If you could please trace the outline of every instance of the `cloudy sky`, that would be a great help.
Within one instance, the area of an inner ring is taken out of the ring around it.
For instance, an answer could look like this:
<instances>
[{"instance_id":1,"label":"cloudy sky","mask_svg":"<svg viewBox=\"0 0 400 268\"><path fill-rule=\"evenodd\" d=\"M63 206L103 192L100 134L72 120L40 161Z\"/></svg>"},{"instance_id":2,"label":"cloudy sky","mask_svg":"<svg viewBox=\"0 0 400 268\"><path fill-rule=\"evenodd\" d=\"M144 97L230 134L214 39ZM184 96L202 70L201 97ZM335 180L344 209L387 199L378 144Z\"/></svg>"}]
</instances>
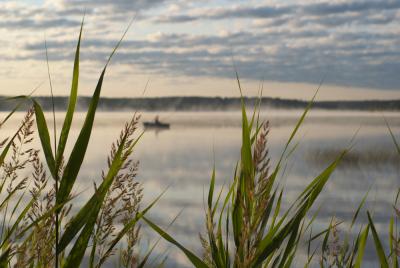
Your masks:
<instances>
[{"instance_id":1,"label":"cloudy sky","mask_svg":"<svg viewBox=\"0 0 400 268\"><path fill-rule=\"evenodd\" d=\"M322 77L326 77L319 99L400 98L400 0L355 0L345 1L305 0L301 1L285 0L86 0L24 0L14 1L0 0L0 79L1 95L26 94L37 85L44 81L37 94L48 94L47 72L45 60L44 40L47 42L55 94L66 95L69 89L74 51L78 35L80 22L85 9L86 14L81 55L81 95L89 95L93 91L102 66L113 47L133 16L135 21L121 47L113 60L106 77L104 96L133 97L141 95L146 82L150 81L146 96L184 95L238 96L234 78L234 62L244 85L246 94L255 95L262 83L264 86L264 95L291 98L308 98Z\"/></svg>"}]
</instances>

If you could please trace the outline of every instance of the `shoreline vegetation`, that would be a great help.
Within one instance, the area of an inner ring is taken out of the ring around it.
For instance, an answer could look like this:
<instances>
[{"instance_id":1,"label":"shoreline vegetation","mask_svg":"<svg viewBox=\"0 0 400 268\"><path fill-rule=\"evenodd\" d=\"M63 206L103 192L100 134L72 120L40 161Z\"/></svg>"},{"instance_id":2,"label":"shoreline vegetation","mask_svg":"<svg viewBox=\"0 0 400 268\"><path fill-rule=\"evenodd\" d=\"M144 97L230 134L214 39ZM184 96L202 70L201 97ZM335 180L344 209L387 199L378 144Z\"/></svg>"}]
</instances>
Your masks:
<instances>
[{"instance_id":1,"label":"shoreline vegetation","mask_svg":"<svg viewBox=\"0 0 400 268\"><path fill-rule=\"evenodd\" d=\"M343 159L340 165L338 165L338 169L343 169L343 168L360 166L365 165L376 167L387 166L391 166L395 167L399 166L400 160L400 155L395 152L395 150L386 150L378 148L374 150L353 150L346 155ZM318 167L322 166L328 162L333 160L337 156L340 151L339 149L331 148L321 148L317 149L311 149L306 152L305 157L308 163L312 164Z\"/></svg>"},{"instance_id":2,"label":"shoreline vegetation","mask_svg":"<svg viewBox=\"0 0 400 268\"><path fill-rule=\"evenodd\" d=\"M102 97L99 101L98 106L98 110L107 111L201 111L237 111L241 109L241 97L159 97L133 98L112 98ZM336 110L369 111L400 111L400 100L359 100L355 101L316 101L312 104L314 109ZM308 102L300 100L262 97L260 108L287 109L306 109ZM65 111L69 102L69 97L65 96L54 96L54 98L45 96L38 96L34 98L41 106L44 111L52 111L54 101L54 108L58 111ZM91 101L91 97L77 97L76 111L86 111ZM10 101L6 102L2 101L0 104L0 111L8 111L13 109L16 105L16 101ZM246 107L254 107L260 98L254 97L243 97ZM27 103L20 108L25 110L29 107ZM5 95L1 98L6 99Z\"/></svg>"},{"instance_id":3,"label":"shoreline vegetation","mask_svg":"<svg viewBox=\"0 0 400 268\"><path fill-rule=\"evenodd\" d=\"M93 129L96 112L99 106L103 80L109 63L127 31L116 45L102 71L88 106L85 120L69 154L66 148L78 98L79 64L80 43L83 25L82 21L75 57L71 90L65 106L66 112L61 131L57 133L53 116L53 129L47 127L52 118L46 119L41 105L37 98L22 96L12 98L16 103L2 121L0 127L7 126L7 121L22 103L31 107L13 136L1 140L0 169L0 267L51 267L76 268L84 263L89 267L101 267L111 263L111 257L115 255L117 262L116 267L146 267L159 240L155 241L146 253L140 250L140 225L146 225L168 242L177 247L194 267L202 268L255 267L298 267L296 258L300 247L307 247L307 260L300 266L309 267L362 267L368 239L372 241L376 254L376 261L383 267L397 267L400 250L398 227L400 212L397 208L398 193L394 199L393 210L387 212L391 217L388 227L387 236L379 236L374 223L374 215L364 208L367 192L356 210L350 224L344 227L332 217L331 223L322 230L315 230L313 223L319 210L310 215L313 205L323 190L331 175L352 149L354 139L349 138L349 143L338 150L332 160L326 162L319 172L287 208L281 206L286 197L285 187L280 180L286 168L286 162L297 148L296 135L314 104L316 94L305 106L279 157L276 165L271 166L269 154L269 122L260 120L261 99L254 99L254 112L247 113L248 103L244 97L238 99L242 118L240 155L232 177L221 189L216 189L217 171L212 169L207 197L204 201L204 214L205 227L199 238L193 236L203 248L203 255L197 255L178 241L149 217L147 212L155 206L168 188L149 204L142 204L142 187L136 180L136 175L140 170L137 162L132 159L135 148L144 132L137 133L140 116L136 114L123 126L119 136L111 146L106 169L99 172L99 183L93 185L93 193L82 206L73 202L82 189L76 189L80 172ZM400 148L395 135L388 124L388 131L399 154ZM369 222L361 227L355 224L359 217L367 218ZM32 148L33 138L40 139L40 149ZM151 266L162 266L168 256L162 256L161 261ZM239 76L236 72L238 87L242 96L242 92ZM354 228L358 236L350 237L350 231ZM204 176L209 176L210 171L204 170ZM42 160L39 151L46 156ZM169 224L173 224L178 214Z\"/></svg>"}]
</instances>

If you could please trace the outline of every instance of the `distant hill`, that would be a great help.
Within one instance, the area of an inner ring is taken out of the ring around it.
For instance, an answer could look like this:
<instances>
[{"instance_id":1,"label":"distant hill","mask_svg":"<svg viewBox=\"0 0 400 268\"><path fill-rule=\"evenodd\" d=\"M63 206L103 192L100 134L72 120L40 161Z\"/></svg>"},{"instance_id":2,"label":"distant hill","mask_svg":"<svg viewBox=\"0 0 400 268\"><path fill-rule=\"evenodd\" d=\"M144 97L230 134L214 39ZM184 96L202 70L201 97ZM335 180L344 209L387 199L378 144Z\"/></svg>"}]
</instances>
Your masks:
<instances>
[{"instance_id":1,"label":"distant hill","mask_svg":"<svg viewBox=\"0 0 400 268\"><path fill-rule=\"evenodd\" d=\"M229 97L225 98L219 97L167 97L145 98L106 98L102 97L99 103L99 109L106 111L136 110L143 111L215 111L236 110L240 110L240 98L235 98ZM314 103L314 108L334 110L351 110L386 111L391 110L396 111L400 111L400 100L369 100L367 101L319 101ZM302 109L307 106L307 101L264 97L260 106L265 107L279 109ZM61 97L59 96L54 98L55 106L56 110L65 110L68 103L68 97ZM42 104L44 110L51 110L52 106L51 97L36 97L37 101ZM5 101L2 97L0 100L0 111L10 111L15 105L15 101ZM77 105L77 110L85 110L88 106L90 101L90 97L79 97ZM256 103L257 98L252 97L250 98L245 98L245 102L251 107Z\"/></svg>"}]
</instances>

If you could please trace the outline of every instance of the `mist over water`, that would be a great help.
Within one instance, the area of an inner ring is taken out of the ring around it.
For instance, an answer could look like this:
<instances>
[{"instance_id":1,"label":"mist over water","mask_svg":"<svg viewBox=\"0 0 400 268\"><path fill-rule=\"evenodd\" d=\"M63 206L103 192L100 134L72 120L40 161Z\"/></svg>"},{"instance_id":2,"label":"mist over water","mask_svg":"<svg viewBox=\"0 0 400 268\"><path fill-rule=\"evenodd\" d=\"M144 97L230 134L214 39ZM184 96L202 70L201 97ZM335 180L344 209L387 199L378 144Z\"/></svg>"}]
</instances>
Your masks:
<instances>
[{"instance_id":1,"label":"mist over water","mask_svg":"<svg viewBox=\"0 0 400 268\"><path fill-rule=\"evenodd\" d=\"M335 216L337 220L346 222L338 229L343 233L347 232L348 224L364 194L371 188L366 207L373 213L377 229L385 238L400 175L400 163L381 112L316 111L310 113L293 143L298 145L292 155L287 159L285 168L279 179L280 186L285 186L283 206L287 207L315 176L319 174L341 150L353 146L351 154L336 170L321 194L312 212L321 207L314 225L315 233L328 227L331 217ZM224 185L232 181L235 166L240 156L241 132L241 114L237 112L168 112L159 114L161 121L171 123L169 130L147 130L135 149L134 159L140 161L138 179L144 186L143 208L164 190L169 187L164 196L149 213L150 218L165 228L182 209L184 210L177 220L168 230L179 241L200 254L198 233L204 231L204 211L203 206L214 162L216 167L216 193ZM118 136L125 122L132 117L133 113L123 112L98 112L96 118L94 129L87 153L74 192L82 192L74 202L84 203L93 194L93 181L100 182L101 170L106 168L106 160L111 144ZM302 110L267 110L260 112L261 120L270 120L271 129L268 142L272 164L274 166L297 120L301 114ZM185 257L167 243L160 243L156 250L159 254L168 249L168 267L178 265L183 267L187 265ZM77 136L84 119L84 113L77 113L67 147L67 156ZM20 113L2 128L2 137L13 134L24 114ZM396 136L400 131L400 113L384 113ZM148 239L153 244L157 236L143 225L142 243L146 246ZM365 209L360 214L358 224L353 230L357 233L362 223L366 222ZM141 122L153 120L157 114L146 112L142 114ZM56 122L61 123L63 116L58 112ZM366 254L367 259L375 259L372 249L370 254ZM51 114L46 114L50 126ZM137 134L143 129L141 124Z\"/></svg>"}]
</instances>

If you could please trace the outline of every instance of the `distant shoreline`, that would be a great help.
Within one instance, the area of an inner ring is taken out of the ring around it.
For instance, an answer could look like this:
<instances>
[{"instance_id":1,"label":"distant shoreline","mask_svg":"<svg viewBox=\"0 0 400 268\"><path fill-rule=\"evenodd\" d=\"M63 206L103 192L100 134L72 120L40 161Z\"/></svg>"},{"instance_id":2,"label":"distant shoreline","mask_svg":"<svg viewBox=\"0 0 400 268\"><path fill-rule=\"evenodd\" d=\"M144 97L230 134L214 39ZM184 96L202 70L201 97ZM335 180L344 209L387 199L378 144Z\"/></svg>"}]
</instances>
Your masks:
<instances>
[{"instance_id":1,"label":"distant shoreline","mask_svg":"<svg viewBox=\"0 0 400 268\"><path fill-rule=\"evenodd\" d=\"M98 105L99 110L106 111L128 111L132 110L145 111L232 111L240 109L241 99L236 97L166 97L132 98L112 98L102 97ZM317 101L313 104L313 108L328 110L348 110L371 111L400 111L400 99L398 100L391 100L329 101ZM300 100L263 97L261 103L261 108L286 109L304 109L309 102ZM68 97L64 96L55 96L54 101L56 110L65 110L68 103ZM38 96L34 98L42 105L43 109L47 111L52 109L51 97ZM17 101L5 101L4 97L0 97L0 111L9 111L15 107ZM84 97L79 97L76 110L86 110L92 97ZM255 97L245 97L244 99L248 107L254 106L259 99ZM29 104L24 104L21 109L26 108Z\"/></svg>"}]
</instances>

